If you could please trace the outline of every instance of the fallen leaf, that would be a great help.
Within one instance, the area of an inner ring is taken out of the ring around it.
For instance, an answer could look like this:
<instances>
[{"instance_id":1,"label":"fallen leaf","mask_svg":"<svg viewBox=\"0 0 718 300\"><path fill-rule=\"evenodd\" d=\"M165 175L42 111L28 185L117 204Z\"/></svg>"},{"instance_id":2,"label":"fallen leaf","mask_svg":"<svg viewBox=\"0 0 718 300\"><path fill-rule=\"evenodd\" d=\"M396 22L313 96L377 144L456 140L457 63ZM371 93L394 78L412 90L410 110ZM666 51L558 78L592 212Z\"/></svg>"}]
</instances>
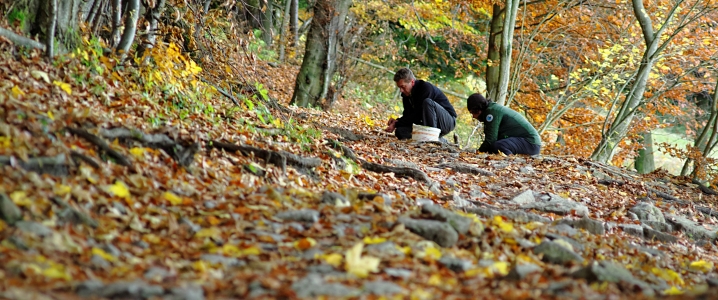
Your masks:
<instances>
[{"instance_id":1,"label":"fallen leaf","mask_svg":"<svg viewBox=\"0 0 718 300\"><path fill-rule=\"evenodd\" d=\"M53 84L59 87L69 95L72 95L72 90L71 85L60 81L53 81Z\"/></svg>"},{"instance_id":2,"label":"fallen leaf","mask_svg":"<svg viewBox=\"0 0 718 300\"><path fill-rule=\"evenodd\" d=\"M362 252L364 244L360 242L355 245L345 253L345 265L346 271L358 277L363 278L367 277L370 272L378 272L378 267L380 263L380 259L375 257L367 256L362 256Z\"/></svg>"},{"instance_id":3,"label":"fallen leaf","mask_svg":"<svg viewBox=\"0 0 718 300\"><path fill-rule=\"evenodd\" d=\"M167 191L162 194L162 198L166 200L172 204L173 205L179 205L183 203L183 199L180 197L171 192Z\"/></svg>"},{"instance_id":4,"label":"fallen leaf","mask_svg":"<svg viewBox=\"0 0 718 300\"><path fill-rule=\"evenodd\" d=\"M127 186L124 182L117 180L114 184L107 187L107 191L113 195L122 198L127 198L131 195Z\"/></svg>"},{"instance_id":5,"label":"fallen leaf","mask_svg":"<svg viewBox=\"0 0 718 300\"><path fill-rule=\"evenodd\" d=\"M689 266L691 270L699 271L705 273L709 272L713 269L714 265L712 262L707 262L703 260L698 260L700 261L691 262Z\"/></svg>"},{"instance_id":6,"label":"fallen leaf","mask_svg":"<svg viewBox=\"0 0 718 300\"><path fill-rule=\"evenodd\" d=\"M47 73L42 71L36 70L34 70L30 72L31 76L37 80L41 79L47 83L49 84L51 83L49 77Z\"/></svg>"},{"instance_id":7,"label":"fallen leaf","mask_svg":"<svg viewBox=\"0 0 718 300\"><path fill-rule=\"evenodd\" d=\"M365 237L363 240L364 243L368 245L373 244L378 244L386 242L386 238L380 237Z\"/></svg>"}]
</instances>

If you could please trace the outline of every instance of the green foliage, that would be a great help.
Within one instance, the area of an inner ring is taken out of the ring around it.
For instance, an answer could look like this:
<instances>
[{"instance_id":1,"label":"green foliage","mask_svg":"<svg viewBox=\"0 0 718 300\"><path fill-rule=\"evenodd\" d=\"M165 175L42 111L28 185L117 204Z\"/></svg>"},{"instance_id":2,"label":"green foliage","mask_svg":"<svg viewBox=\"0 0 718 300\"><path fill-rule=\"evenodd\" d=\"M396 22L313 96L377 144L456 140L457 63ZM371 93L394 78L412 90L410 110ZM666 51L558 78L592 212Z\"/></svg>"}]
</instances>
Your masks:
<instances>
[{"instance_id":1,"label":"green foliage","mask_svg":"<svg viewBox=\"0 0 718 300\"><path fill-rule=\"evenodd\" d=\"M27 15L25 11L16 7L14 7L7 15L7 19L9 24L16 25L14 26L19 25L21 28L25 28L27 21Z\"/></svg>"},{"instance_id":2,"label":"green foliage","mask_svg":"<svg viewBox=\"0 0 718 300\"><path fill-rule=\"evenodd\" d=\"M259 58L263 60L270 61L275 59L279 56L275 51L270 48L272 47L267 47L266 43L261 39L262 34L261 30L258 29L253 31L256 38L250 39L249 45L249 49L251 53L256 53Z\"/></svg>"}]
</instances>

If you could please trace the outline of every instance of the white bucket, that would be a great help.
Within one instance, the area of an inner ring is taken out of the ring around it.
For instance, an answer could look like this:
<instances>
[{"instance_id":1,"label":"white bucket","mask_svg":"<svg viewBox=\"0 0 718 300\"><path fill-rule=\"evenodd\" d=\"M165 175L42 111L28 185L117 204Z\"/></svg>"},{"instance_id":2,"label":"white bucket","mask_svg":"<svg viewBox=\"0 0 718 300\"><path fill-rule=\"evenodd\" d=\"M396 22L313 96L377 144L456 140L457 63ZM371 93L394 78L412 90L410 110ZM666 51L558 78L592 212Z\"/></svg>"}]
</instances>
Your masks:
<instances>
[{"instance_id":1,"label":"white bucket","mask_svg":"<svg viewBox=\"0 0 718 300\"><path fill-rule=\"evenodd\" d=\"M438 141L441 130L438 128L431 127L413 124L412 140L417 141Z\"/></svg>"}]
</instances>

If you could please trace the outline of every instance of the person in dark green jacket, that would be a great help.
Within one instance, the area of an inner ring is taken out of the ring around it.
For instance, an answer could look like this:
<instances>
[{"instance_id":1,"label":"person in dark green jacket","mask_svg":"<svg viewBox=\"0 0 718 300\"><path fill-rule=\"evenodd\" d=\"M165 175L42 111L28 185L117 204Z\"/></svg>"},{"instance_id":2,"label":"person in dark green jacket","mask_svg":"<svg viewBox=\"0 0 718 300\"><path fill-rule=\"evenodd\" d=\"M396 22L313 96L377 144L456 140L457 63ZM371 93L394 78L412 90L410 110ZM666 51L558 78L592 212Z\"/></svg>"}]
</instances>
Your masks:
<instances>
[{"instance_id":1,"label":"person in dark green jacket","mask_svg":"<svg viewBox=\"0 0 718 300\"><path fill-rule=\"evenodd\" d=\"M467 102L467 108L474 118L484 123L484 130L485 138L478 150L481 152L486 152L495 154L501 152L507 155L518 154L536 155L540 153L541 147L541 140L539 135L535 128L531 125L525 117L508 107L503 106L488 100L478 93L475 93L468 97Z\"/></svg>"}]
</instances>

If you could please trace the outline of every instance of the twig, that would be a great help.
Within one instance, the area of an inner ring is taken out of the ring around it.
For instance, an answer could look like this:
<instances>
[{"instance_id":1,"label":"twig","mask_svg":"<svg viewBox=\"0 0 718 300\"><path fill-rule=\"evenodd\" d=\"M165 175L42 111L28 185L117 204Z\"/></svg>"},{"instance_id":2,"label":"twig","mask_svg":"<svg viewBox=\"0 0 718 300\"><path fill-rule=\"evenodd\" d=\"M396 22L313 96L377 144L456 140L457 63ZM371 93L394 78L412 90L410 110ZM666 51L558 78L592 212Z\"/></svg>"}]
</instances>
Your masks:
<instances>
[{"instance_id":1,"label":"twig","mask_svg":"<svg viewBox=\"0 0 718 300\"><path fill-rule=\"evenodd\" d=\"M65 127L69 132L77 136L81 137L95 145L117 161L117 163L124 166L130 167L131 165L130 161L121 154L110 147L105 141L98 137L82 129L69 127Z\"/></svg>"}]
</instances>

